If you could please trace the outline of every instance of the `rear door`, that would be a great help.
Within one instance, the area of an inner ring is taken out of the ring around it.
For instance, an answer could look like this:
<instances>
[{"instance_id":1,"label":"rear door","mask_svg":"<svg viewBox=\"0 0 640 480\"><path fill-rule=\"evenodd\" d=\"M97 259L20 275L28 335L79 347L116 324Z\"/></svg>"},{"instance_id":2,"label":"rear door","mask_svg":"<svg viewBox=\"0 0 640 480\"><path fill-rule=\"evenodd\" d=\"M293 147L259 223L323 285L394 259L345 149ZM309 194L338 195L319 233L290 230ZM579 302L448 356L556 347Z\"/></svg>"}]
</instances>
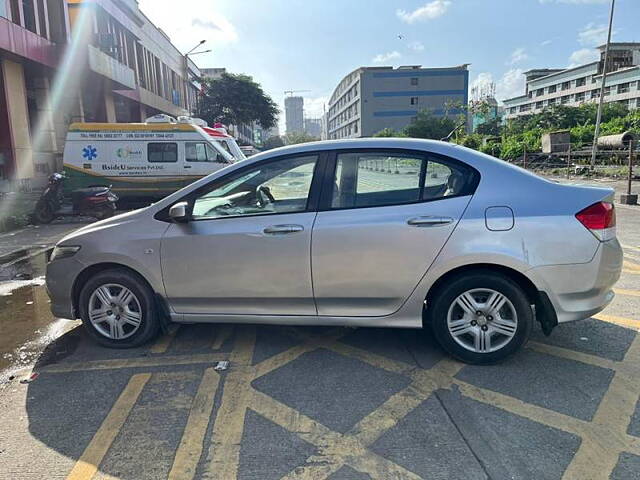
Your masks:
<instances>
[{"instance_id":1,"label":"rear door","mask_svg":"<svg viewBox=\"0 0 640 480\"><path fill-rule=\"evenodd\" d=\"M319 315L338 316L381 316L390 314L398 310L426 272L453 231L470 200L479 179L477 171L456 161L421 152L393 150L351 150L337 152L329 162L321 202L321 208L314 225L312 244L312 265L314 294Z\"/></svg>"}]
</instances>

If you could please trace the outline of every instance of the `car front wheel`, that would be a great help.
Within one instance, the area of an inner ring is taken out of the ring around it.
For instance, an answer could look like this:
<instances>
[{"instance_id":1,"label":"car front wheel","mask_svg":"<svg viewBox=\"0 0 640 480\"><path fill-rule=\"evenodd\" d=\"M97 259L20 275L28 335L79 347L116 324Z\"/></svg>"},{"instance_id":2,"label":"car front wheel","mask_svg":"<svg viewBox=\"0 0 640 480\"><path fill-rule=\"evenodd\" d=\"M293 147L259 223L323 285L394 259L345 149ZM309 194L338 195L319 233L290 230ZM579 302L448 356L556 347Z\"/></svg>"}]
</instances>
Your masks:
<instances>
[{"instance_id":1,"label":"car front wheel","mask_svg":"<svg viewBox=\"0 0 640 480\"><path fill-rule=\"evenodd\" d=\"M99 273L90 279L81 290L79 301L80 315L87 331L94 340L103 345L114 348L127 348L136 347L147 342L159 332L159 323L156 312L153 295L147 284L135 274L123 269L111 269Z\"/></svg>"},{"instance_id":2,"label":"car front wheel","mask_svg":"<svg viewBox=\"0 0 640 480\"><path fill-rule=\"evenodd\" d=\"M533 322L533 314L529 300L518 284L503 274L486 271L478 271L459 276L449 281L434 293L427 307L427 317L436 338L443 348L453 356L467 363L476 364L494 363L500 361L519 350L526 342L530 334Z\"/></svg>"}]
</instances>

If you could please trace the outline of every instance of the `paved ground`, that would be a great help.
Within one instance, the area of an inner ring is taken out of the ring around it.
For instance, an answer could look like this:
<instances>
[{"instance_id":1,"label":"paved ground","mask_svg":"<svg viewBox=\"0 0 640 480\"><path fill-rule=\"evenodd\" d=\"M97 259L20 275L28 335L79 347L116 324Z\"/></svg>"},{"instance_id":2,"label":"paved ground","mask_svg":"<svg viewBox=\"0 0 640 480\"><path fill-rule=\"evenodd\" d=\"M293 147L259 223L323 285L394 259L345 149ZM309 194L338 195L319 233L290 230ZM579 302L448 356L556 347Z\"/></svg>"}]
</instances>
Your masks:
<instances>
[{"instance_id":1,"label":"paved ground","mask_svg":"<svg viewBox=\"0 0 640 480\"><path fill-rule=\"evenodd\" d=\"M38 226L36 225L30 225L24 228L10 232L0 234L0 258L20 250L30 249L34 250L53 245L68 233L80 227L85 224L89 223L89 219L81 218L73 219L67 218L67 219L56 221L49 225Z\"/></svg>"},{"instance_id":2,"label":"paved ground","mask_svg":"<svg viewBox=\"0 0 640 480\"><path fill-rule=\"evenodd\" d=\"M51 319L42 286L28 282L0 300L0 336L7 332L7 322L47 321L56 329L33 369L41 375L29 384L18 383L32 368L14 371L15 379L0 385L0 478L138 479L350 479L633 479L640 478L640 306L640 207L619 207L619 235L625 247L626 264L615 302L598 317L560 326L547 338L537 330L525 351L499 366L468 367L445 356L425 332L367 329L233 326L184 326L144 348L123 351L102 349L90 342L75 322ZM230 368L222 373L212 370L217 360L230 360Z\"/></svg>"}]
</instances>

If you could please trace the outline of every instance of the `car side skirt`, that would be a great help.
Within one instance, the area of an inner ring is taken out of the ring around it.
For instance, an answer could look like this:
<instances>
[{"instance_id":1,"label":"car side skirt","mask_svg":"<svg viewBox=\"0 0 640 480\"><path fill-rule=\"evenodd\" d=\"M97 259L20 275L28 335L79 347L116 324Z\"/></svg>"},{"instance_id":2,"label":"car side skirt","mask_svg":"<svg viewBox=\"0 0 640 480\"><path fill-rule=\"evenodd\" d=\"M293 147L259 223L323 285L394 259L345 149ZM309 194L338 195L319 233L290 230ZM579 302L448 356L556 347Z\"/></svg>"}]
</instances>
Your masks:
<instances>
[{"instance_id":1,"label":"car side skirt","mask_svg":"<svg viewBox=\"0 0 640 480\"><path fill-rule=\"evenodd\" d=\"M281 316L267 315L245 315L223 314L216 315L186 314L179 314L171 313L171 322L188 324L193 323L226 323L308 326L334 326L357 327L414 328L422 328L422 319L418 317L414 318L395 315L384 317L340 317L318 316L295 316L285 315Z\"/></svg>"}]
</instances>

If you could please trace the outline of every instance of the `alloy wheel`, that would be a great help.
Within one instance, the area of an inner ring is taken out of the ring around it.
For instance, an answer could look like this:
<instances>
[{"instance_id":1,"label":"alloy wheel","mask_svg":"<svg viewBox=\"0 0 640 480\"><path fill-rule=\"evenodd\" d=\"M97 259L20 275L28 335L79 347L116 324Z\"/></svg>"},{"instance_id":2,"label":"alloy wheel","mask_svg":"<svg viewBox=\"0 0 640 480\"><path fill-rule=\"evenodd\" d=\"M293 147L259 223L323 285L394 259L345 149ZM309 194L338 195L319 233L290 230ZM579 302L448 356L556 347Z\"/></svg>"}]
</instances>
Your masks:
<instances>
[{"instance_id":1,"label":"alloy wheel","mask_svg":"<svg viewBox=\"0 0 640 480\"><path fill-rule=\"evenodd\" d=\"M448 330L453 339L462 347L475 353L490 353L501 349L511 341L516 333L518 325L517 313L512 303L506 296L499 292L491 289L482 288L469 290L458 296L449 307L447 318L447 324Z\"/></svg>"},{"instance_id":2,"label":"alloy wheel","mask_svg":"<svg viewBox=\"0 0 640 480\"><path fill-rule=\"evenodd\" d=\"M112 283L99 286L90 296L88 313L90 322L101 335L112 340L121 340L132 336L140 327L142 319L142 311L139 300L134 293L123 285Z\"/></svg>"}]
</instances>

